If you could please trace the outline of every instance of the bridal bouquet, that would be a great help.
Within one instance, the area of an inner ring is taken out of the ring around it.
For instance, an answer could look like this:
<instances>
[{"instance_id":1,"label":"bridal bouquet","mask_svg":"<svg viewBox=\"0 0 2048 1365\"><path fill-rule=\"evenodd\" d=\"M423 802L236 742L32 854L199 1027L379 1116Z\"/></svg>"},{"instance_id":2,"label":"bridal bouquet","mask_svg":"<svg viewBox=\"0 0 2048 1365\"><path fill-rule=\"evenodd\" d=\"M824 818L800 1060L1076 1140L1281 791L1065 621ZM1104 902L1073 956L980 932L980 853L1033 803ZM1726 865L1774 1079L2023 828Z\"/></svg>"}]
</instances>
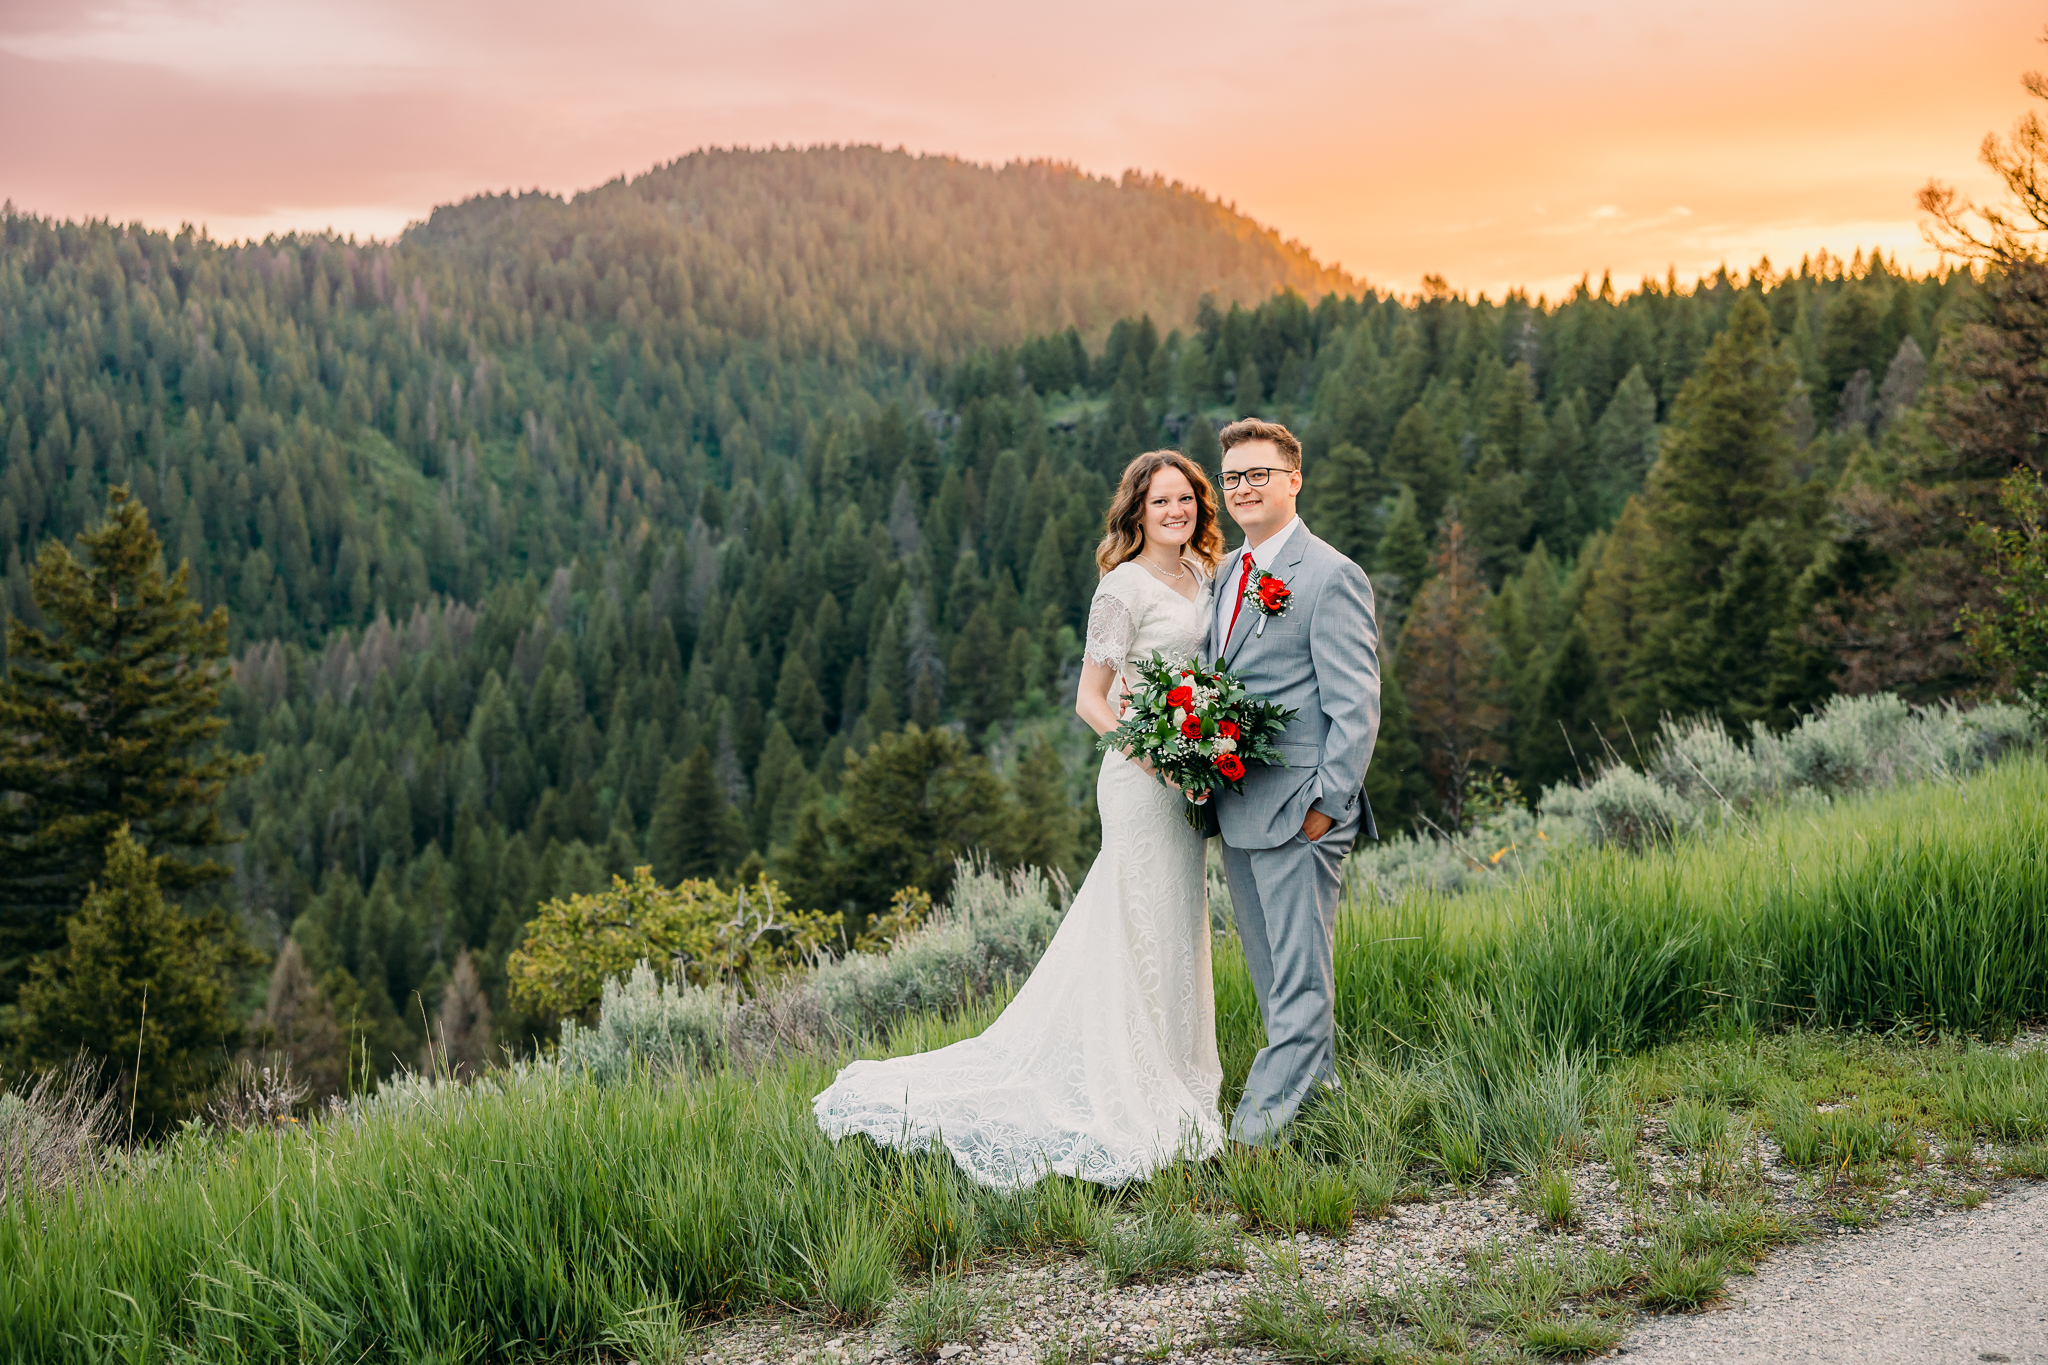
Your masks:
<instances>
[{"instance_id":1,"label":"bridal bouquet","mask_svg":"<svg viewBox=\"0 0 2048 1365\"><path fill-rule=\"evenodd\" d=\"M1205 808L1215 790L1241 791L1247 762L1286 765L1272 742L1297 712L1248 693L1236 676L1220 665L1207 669L1194 662L1174 663L1157 653L1133 667L1139 678L1126 698L1130 706L1117 727L1099 737L1098 748L1117 749L1150 762L1158 775L1178 786L1187 798L1186 817L1196 829L1207 829Z\"/></svg>"}]
</instances>

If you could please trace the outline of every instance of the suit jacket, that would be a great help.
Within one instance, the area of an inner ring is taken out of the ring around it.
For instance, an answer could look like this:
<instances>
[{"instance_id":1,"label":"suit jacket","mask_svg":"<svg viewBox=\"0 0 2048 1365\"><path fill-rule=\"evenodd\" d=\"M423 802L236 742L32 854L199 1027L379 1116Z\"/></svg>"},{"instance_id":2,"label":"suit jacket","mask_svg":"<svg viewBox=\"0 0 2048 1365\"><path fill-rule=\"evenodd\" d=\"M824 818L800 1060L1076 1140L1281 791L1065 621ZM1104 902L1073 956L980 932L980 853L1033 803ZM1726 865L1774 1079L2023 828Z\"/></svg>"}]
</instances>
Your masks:
<instances>
[{"instance_id":1,"label":"suit jacket","mask_svg":"<svg viewBox=\"0 0 2048 1365\"><path fill-rule=\"evenodd\" d=\"M1221 835L1231 847L1276 848L1298 834L1311 806L1340 824L1356 809L1362 809L1362 833L1376 839L1378 831L1362 788L1381 720L1378 636L1372 588L1364 571L1302 526L1288 540L1275 563L1262 567L1285 582L1291 595L1286 613L1268 618L1246 601L1227 640L1218 645L1212 620L1208 654L1236 672L1250 691L1298 711L1275 744L1289 766L1249 763L1241 794L1219 793L1215 803ZM1234 590L1240 570L1242 549L1225 558L1216 580L1222 592Z\"/></svg>"}]
</instances>

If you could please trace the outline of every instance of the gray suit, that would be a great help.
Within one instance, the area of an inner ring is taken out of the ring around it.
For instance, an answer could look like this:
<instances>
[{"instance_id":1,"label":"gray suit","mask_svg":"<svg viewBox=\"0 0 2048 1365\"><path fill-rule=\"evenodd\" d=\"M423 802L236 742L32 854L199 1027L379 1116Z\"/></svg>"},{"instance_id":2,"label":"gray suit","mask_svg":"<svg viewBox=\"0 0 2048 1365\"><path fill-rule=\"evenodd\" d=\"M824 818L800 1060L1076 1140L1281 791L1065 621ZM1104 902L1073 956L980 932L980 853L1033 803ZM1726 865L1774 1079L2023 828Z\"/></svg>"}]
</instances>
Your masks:
<instances>
[{"instance_id":1,"label":"gray suit","mask_svg":"<svg viewBox=\"0 0 2048 1365\"><path fill-rule=\"evenodd\" d=\"M1289 766L1250 765L1241 794L1221 793L1215 806L1235 915L1269 1042L1254 1061L1230 1134L1243 1142L1268 1142L1291 1120L1316 1083L1334 1078L1333 943L1342 861L1359 834L1378 836L1362 787L1381 718L1378 637L1371 585L1362 569L1302 527L1298 525L1266 570L1284 580L1291 594L1287 613L1267 619L1247 602L1219 652L1212 623L1209 653L1237 672L1249 690L1299 712L1276 743ZM1313 844L1301 832L1311 807L1336 823ZM1236 590L1241 551L1226 557L1216 579L1222 592Z\"/></svg>"}]
</instances>

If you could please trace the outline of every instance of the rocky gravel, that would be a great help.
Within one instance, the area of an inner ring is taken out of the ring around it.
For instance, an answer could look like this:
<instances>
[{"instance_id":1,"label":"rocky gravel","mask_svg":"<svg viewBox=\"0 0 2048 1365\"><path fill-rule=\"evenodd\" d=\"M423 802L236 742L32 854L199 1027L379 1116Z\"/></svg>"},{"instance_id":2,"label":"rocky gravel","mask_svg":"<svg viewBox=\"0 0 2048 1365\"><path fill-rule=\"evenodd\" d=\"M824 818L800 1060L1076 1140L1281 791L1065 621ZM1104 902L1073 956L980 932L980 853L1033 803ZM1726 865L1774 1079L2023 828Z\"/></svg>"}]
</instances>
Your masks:
<instances>
[{"instance_id":1,"label":"rocky gravel","mask_svg":"<svg viewBox=\"0 0 2048 1365\"><path fill-rule=\"evenodd\" d=\"M1102 1361L1265 1362L1273 1353L1239 1341L1242 1301L1260 1289L1275 1255L1298 1257L1303 1279L1330 1300L1465 1278L1474 1255L1639 1248L1657 1211L1681 1192L1686 1161L1646 1145L1642 1153L1655 1203L1632 1211L1604 1162L1588 1161L1576 1173L1579 1226L1554 1232L1524 1208L1512 1178L1468 1192L1443 1188L1376 1219L1359 1219L1346 1237L1247 1238L1246 1268L1178 1274L1158 1283L1106 1287L1096 1264L1080 1256L1006 1259L966 1278L985 1305L974 1332L923 1357L900 1346L887 1316L856 1331L795 1311L758 1312L708 1327L681 1358L709 1365L945 1360L967 1365L989 1362ZM2048 1361L2048 1254L2035 1253L2024 1286L2011 1275L2023 1262L2014 1249L2048 1246L2048 1189L2025 1185L1967 1212L1957 1202L1959 1192L1981 1186L1930 1170L1889 1190L1864 1190L1853 1201L1885 1230L1863 1234L1832 1227L1807 1245L1781 1251L1753 1278L1731 1278L1731 1306L1696 1315L1641 1315L1619 1353L1657 1365L1680 1362L1996 1360ZM1756 1140L1753 1154L1780 1210L1795 1218L1844 1207L1843 1198L1774 1163L1766 1140ZM1917 1316L1919 1336L1905 1336L1907 1316Z\"/></svg>"},{"instance_id":2,"label":"rocky gravel","mask_svg":"<svg viewBox=\"0 0 2048 1365\"><path fill-rule=\"evenodd\" d=\"M1740 1117L1712 1158L1678 1150L1661 1120L1643 1122L1634 1179L1622 1178L1600 1155L1591 1130L1572 1174L1575 1221L1565 1229L1547 1228L1515 1178L1495 1178L1473 1189L1412 1187L1381 1218L1358 1217L1345 1237L1247 1235L1243 1268L1180 1273L1155 1282L1106 1287L1099 1266L1080 1254L988 1257L965 1281L983 1304L974 1330L924 1356L903 1347L888 1316L852 1331L794 1309L759 1311L704 1328L675 1359L714 1365L881 1362L1262 1362L1277 1358L1242 1332L1244 1300L1296 1272L1317 1299L1332 1305L1442 1282L1465 1283L1475 1262L1520 1253L1581 1257L1594 1248L1640 1253L1661 1221L1703 1199L1765 1203L1804 1240L1773 1252L1754 1276L1732 1275L1725 1300L1699 1314L1636 1314L1614 1355L1659 1365L1681 1362L2032 1362L2048 1365L2048 1186L1996 1177L2001 1150L1982 1143L1966 1154L1944 1148L1936 1134L1923 1133L1920 1160L1862 1172L1862 1183L1787 1166L1773 1142ZM1474 1340L1471 1360L1530 1360L1499 1338ZM2038 1032L2019 1045L2041 1046Z\"/></svg>"},{"instance_id":3,"label":"rocky gravel","mask_svg":"<svg viewBox=\"0 0 2048 1365\"><path fill-rule=\"evenodd\" d=\"M1902 1365L1942 1362L2048 1362L2048 1188L2033 1186L2006 1194L1993 1203L1938 1219L1904 1220L1864 1236L1834 1238L1781 1253L1749 1279L1732 1281L1729 1306L1706 1314L1641 1319L1622 1351L1636 1365L1712 1362L1719 1365L1846 1365L1865 1362Z\"/></svg>"}]
</instances>

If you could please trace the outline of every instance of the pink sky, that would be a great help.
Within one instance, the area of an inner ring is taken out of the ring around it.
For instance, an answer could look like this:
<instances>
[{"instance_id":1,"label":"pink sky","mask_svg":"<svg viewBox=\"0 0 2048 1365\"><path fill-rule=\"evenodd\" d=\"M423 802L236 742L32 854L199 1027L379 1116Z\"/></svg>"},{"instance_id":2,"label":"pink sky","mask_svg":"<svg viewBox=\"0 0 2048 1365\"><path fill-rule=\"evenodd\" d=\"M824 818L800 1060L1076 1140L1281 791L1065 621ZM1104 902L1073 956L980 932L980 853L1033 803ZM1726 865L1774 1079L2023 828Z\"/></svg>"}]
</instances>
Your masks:
<instances>
[{"instance_id":1,"label":"pink sky","mask_svg":"<svg viewBox=\"0 0 2048 1365\"><path fill-rule=\"evenodd\" d=\"M1410 292L1432 270L1464 289L1550 291L1609 269L1622 287L1675 265L1682 277L1768 255L1781 267L1819 246L1842 255L1875 244L1925 268L1912 195L1931 174L1985 192L1975 147L2026 108L2019 72L2048 65L2038 8L2009 0L1815 2L1566 0L1536 5L1495 0L1138 4L1048 0L1026 7L911 0L846 3L472 0L5 0L0 5L0 196L45 215L205 223L218 238L310 227L386 237L438 204L486 189L537 186L569 193L703 146L870 142L991 161L1049 156L1109 175L1133 166L1202 186L1369 281Z\"/></svg>"}]
</instances>

